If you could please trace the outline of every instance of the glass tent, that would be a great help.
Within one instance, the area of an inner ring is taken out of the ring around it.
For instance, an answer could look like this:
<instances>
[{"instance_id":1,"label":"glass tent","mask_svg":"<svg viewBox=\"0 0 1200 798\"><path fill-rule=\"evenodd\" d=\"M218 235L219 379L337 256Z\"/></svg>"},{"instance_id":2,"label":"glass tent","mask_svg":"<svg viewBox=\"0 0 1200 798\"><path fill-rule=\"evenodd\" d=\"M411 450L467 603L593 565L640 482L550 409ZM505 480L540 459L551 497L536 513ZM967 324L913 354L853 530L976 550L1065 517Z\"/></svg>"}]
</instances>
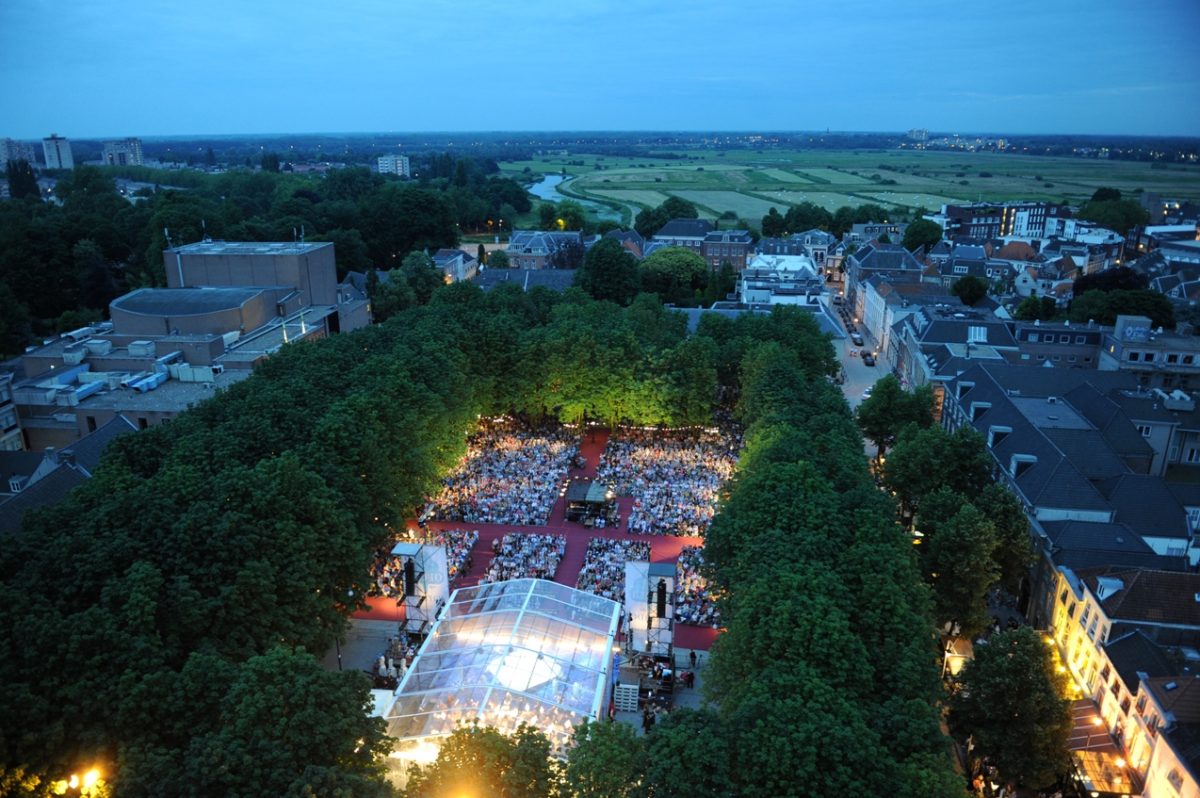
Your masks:
<instances>
[{"instance_id":1,"label":"glass tent","mask_svg":"<svg viewBox=\"0 0 1200 798\"><path fill-rule=\"evenodd\" d=\"M388 766L402 775L412 761L422 765L435 759L440 738L450 734L459 723L473 721L511 734L522 722L537 727L548 736L556 751L562 753L575 727L587 719L600 719L606 711L613 664L613 646L622 608L616 602L546 580L518 579L456 590L398 687L394 704L385 715L389 735L398 741Z\"/></svg>"}]
</instances>

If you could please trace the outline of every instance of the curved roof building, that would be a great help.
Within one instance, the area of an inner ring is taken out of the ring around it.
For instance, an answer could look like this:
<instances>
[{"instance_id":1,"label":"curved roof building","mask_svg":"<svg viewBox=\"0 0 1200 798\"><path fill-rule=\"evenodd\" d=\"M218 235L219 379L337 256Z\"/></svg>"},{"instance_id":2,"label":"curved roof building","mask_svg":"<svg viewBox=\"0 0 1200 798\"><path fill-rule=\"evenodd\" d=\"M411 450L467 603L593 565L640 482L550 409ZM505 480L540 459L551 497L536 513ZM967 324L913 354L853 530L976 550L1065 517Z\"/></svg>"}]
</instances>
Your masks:
<instances>
[{"instance_id":1,"label":"curved roof building","mask_svg":"<svg viewBox=\"0 0 1200 798\"><path fill-rule=\"evenodd\" d=\"M385 714L389 734L398 741L389 766L403 775L409 763L429 763L436 757L441 738L450 734L459 723L476 721L509 734L523 722L541 729L560 753L568 743L575 727L587 719L600 719L606 711L614 659L613 648L622 607L613 601L546 580L522 579L458 589L400 683L392 708Z\"/></svg>"}]
</instances>

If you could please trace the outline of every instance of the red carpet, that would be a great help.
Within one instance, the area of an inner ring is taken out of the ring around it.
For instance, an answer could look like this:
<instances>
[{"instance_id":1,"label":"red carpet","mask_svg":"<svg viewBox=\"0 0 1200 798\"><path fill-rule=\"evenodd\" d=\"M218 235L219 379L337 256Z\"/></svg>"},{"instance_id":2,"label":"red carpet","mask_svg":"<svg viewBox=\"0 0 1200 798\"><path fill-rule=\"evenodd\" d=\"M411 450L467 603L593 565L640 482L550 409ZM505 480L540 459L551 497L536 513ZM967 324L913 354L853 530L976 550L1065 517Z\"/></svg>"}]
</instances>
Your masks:
<instances>
[{"instance_id":1,"label":"red carpet","mask_svg":"<svg viewBox=\"0 0 1200 798\"><path fill-rule=\"evenodd\" d=\"M551 512L546 526L522 526L444 521L429 522L428 526L435 529L460 528L478 530L480 537L472 553L472 567L466 575L452 583L451 589L476 585L485 573L492 558L492 541L512 532L547 533L567 536L567 548L555 577L556 582L573 587L584 562L588 542L592 537L630 539L651 543L651 562L664 563L676 562L684 545L702 545L702 538L649 535L632 535L624 531L633 501L629 496L616 499L621 511L622 529L591 529L565 520L566 497L561 495ZM598 430L585 435L579 451L586 461L584 468L568 471L569 478L595 478L599 457L608 442L608 430ZM690 649L709 650L719 631L709 627L676 626L675 641L677 646ZM392 599L370 599L371 611L355 613L353 617L377 620L398 620L403 614Z\"/></svg>"}]
</instances>

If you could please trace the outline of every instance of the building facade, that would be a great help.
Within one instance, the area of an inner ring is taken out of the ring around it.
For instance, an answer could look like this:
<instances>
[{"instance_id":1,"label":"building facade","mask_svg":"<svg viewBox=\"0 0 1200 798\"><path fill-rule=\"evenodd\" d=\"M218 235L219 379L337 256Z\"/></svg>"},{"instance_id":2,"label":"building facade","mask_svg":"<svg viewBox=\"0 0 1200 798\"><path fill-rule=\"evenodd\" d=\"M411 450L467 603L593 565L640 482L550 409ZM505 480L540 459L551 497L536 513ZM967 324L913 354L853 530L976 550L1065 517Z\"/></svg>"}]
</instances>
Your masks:
<instances>
[{"instance_id":1,"label":"building facade","mask_svg":"<svg viewBox=\"0 0 1200 798\"><path fill-rule=\"evenodd\" d=\"M138 138L127 138L122 140L105 142L103 146L102 155L103 164L111 166L144 166L144 161L142 149L142 141Z\"/></svg>"},{"instance_id":2,"label":"building facade","mask_svg":"<svg viewBox=\"0 0 1200 798\"><path fill-rule=\"evenodd\" d=\"M42 140L45 168L55 170L65 169L69 170L74 168L74 162L69 140L55 134Z\"/></svg>"},{"instance_id":3,"label":"building facade","mask_svg":"<svg viewBox=\"0 0 1200 798\"><path fill-rule=\"evenodd\" d=\"M377 160L379 174L391 174L403 177L411 177L410 162L409 157L402 155L386 155L380 156Z\"/></svg>"}]
</instances>

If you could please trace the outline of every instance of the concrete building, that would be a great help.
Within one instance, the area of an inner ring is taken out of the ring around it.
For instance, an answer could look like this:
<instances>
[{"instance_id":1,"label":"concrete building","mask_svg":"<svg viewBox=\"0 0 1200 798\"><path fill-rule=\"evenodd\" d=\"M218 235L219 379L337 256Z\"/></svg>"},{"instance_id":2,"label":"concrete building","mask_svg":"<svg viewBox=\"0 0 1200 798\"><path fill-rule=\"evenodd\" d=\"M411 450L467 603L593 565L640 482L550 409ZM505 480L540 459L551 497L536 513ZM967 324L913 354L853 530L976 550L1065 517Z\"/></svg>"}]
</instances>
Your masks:
<instances>
[{"instance_id":1,"label":"concrete building","mask_svg":"<svg viewBox=\"0 0 1200 798\"><path fill-rule=\"evenodd\" d=\"M332 243L236 243L207 241L165 250L169 288L138 289L110 303L110 321L74 330L26 353L21 359L22 379L12 386L26 448L64 447L122 414L140 429L165 422L251 373L252 368L289 343L320 338L369 324L369 302L353 285L337 285Z\"/></svg>"},{"instance_id":2,"label":"concrete building","mask_svg":"<svg viewBox=\"0 0 1200 798\"><path fill-rule=\"evenodd\" d=\"M105 165L126 166L131 165L140 166L144 164L142 149L142 141L138 138L127 138L122 140L105 142L102 151L102 160Z\"/></svg>"},{"instance_id":3,"label":"concrete building","mask_svg":"<svg viewBox=\"0 0 1200 798\"><path fill-rule=\"evenodd\" d=\"M42 140L45 168L54 170L74 168L74 162L69 140L55 134Z\"/></svg>"},{"instance_id":4,"label":"concrete building","mask_svg":"<svg viewBox=\"0 0 1200 798\"><path fill-rule=\"evenodd\" d=\"M0 166L10 161L26 160L31 166L36 166L36 162L32 145L8 138L0 139Z\"/></svg>"},{"instance_id":5,"label":"concrete building","mask_svg":"<svg viewBox=\"0 0 1200 798\"><path fill-rule=\"evenodd\" d=\"M379 174L391 174L403 177L411 177L410 164L410 160L407 156L401 155L384 155L377 158L378 170Z\"/></svg>"},{"instance_id":6,"label":"concrete building","mask_svg":"<svg viewBox=\"0 0 1200 798\"><path fill-rule=\"evenodd\" d=\"M1118 316L1113 329L1104 338L1099 356L1098 368L1103 371L1121 371L1133 373L1143 388L1162 388L1169 392L1177 390L1185 391L1195 386L1200 370L1200 337L1182 334L1153 327L1149 318L1141 316Z\"/></svg>"},{"instance_id":7,"label":"concrete building","mask_svg":"<svg viewBox=\"0 0 1200 798\"><path fill-rule=\"evenodd\" d=\"M436 267L442 271L447 282L457 282L472 279L478 271L479 263L474 256L460 249L443 248L434 253L432 258Z\"/></svg>"},{"instance_id":8,"label":"concrete building","mask_svg":"<svg viewBox=\"0 0 1200 798\"><path fill-rule=\"evenodd\" d=\"M24 448L21 432L19 415L13 402L12 387L13 374L6 372L0 372L0 452L17 451Z\"/></svg>"},{"instance_id":9,"label":"concrete building","mask_svg":"<svg viewBox=\"0 0 1200 798\"><path fill-rule=\"evenodd\" d=\"M942 225L947 239L964 236L976 239L990 239L1008 236L1024 238L1045 238L1047 220L1059 217L1070 217L1068 206L1044 202L1010 202L1005 203L980 203L957 205L943 205L939 214L926 217Z\"/></svg>"},{"instance_id":10,"label":"concrete building","mask_svg":"<svg viewBox=\"0 0 1200 798\"><path fill-rule=\"evenodd\" d=\"M581 258L585 244L582 234L577 231L554 232L516 230L511 235L506 250L512 269L537 269L556 268L556 262L568 247L578 247Z\"/></svg>"}]
</instances>

